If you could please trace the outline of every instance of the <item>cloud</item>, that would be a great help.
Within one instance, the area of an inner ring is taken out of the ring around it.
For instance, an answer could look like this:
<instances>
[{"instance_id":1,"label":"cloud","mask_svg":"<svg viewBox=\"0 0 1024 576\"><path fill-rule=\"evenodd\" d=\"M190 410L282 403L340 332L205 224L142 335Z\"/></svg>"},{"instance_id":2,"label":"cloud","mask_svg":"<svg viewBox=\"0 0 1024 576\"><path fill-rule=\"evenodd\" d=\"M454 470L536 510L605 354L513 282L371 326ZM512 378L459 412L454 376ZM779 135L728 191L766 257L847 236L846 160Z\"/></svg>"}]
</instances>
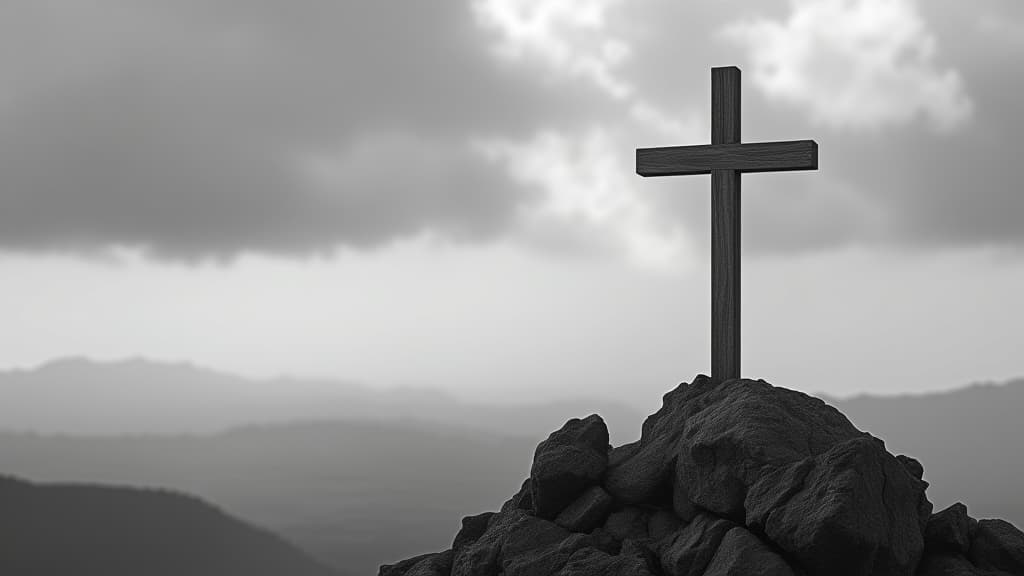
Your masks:
<instances>
[{"instance_id":1,"label":"cloud","mask_svg":"<svg viewBox=\"0 0 1024 576\"><path fill-rule=\"evenodd\" d=\"M633 174L633 147L708 142L708 69L715 65L741 64L755 89L744 93L745 139L817 138L821 146L821 171L811 174L752 176L745 181L744 222L752 252L794 252L871 242L894 246L1024 242L1017 217L1024 209L1015 171L1017 135L1024 130L1023 77L1005 72L1021 67L1024 51L1007 49L1014 26L994 27L1016 5L985 0L982 20L970 6L889 0L775 2L742 7L734 3L682 3L665 0L472 0L426 3L239 0L109 0L29 0L0 4L0 243L3 250L95 252L123 246L174 259L231 258L247 252L302 255L349 247L366 250L422 235L461 242L511 241L557 249L612 251L659 268L707 241L707 183L701 178L642 180Z\"/></svg>"},{"instance_id":2,"label":"cloud","mask_svg":"<svg viewBox=\"0 0 1024 576\"><path fill-rule=\"evenodd\" d=\"M604 250L622 251L631 260L645 267L663 270L678 268L681 263L692 259L684 232L674 219L660 217L651 202L645 200L633 171L631 150L617 144L615 136L597 126L577 133L567 134L550 131L541 132L523 141L485 140L477 143L478 148L492 161L504 166L514 179L539 190L542 196L527 207L522 216L523 224L533 230L535 239L556 239L555 247L570 245L592 248L595 244L603 245Z\"/></svg>"},{"instance_id":3,"label":"cloud","mask_svg":"<svg viewBox=\"0 0 1024 576\"><path fill-rule=\"evenodd\" d=\"M587 78L613 98L621 100L629 96L633 88L614 74L614 68L629 55L630 48L624 41L603 33L609 8L616 4L622 4L621 0L476 0L473 5L474 12L483 26L498 33L491 46L499 57L512 61L536 59L551 70L570 76Z\"/></svg>"},{"instance_id":4,"label":"cloud","mask_svg":"<svg viewBox=\"0 0 1024 576\"><path fill-rule=\"evenodd\" d=\"M906 123L922 115L935 129L948 131L963 126L971 116L972 106L960 74L956 70L937 64L937 40L919 13L914 0L791 0L791 12L785 22L762 18L745 20L727 27L723 34L747 47L752 62L754 83L770 97L797 106L806 106L816 122L838 127L873 128Z\"/></svg>"},{"instance_id":5,"label":"cloud","mask_svg":"<svg viewBox=\"0 0 1024 576\"><path fill-rule=\"evenodd\" d=\"M633 51L632 44L611 29L612 20L623 18L623 10L629 6L622 0L474 0L473 10L481 26L492 33L490 48L499 59L512 63L538 66L552 78L560 80L586 80L613 101L621 102L629 117L649 129L670 137L684 137L693 132L694 115L685 113L670 114L640 95L637 86L628 79L624 69L638 64L630 61Z\"/></svg>"},{"instance_id":6,"label":"cloud","mask_svg":"<svg viewBox=\"0 0 1024 576\"><path fill-rule=\"evenodd\" d=\"M425 233L473 241L502 234L530 192L495 174L468 145L474 133L516 133L529 125L590 116L593 91L562 86L557 93L535 88L513 71L499 69L483 48L484 37L467 6L418 3L330 3L302 0L284 6L270 0L160 1L99 0L88 11L72 0L43 0L20 19L0 8L1 32L10 32L20 49L0 55L0 76L17 80L0 97L0 244L8 249L89 251L117 245L143 247L153 254L175 258L230 257L242 252L309 253L343 245L369 247Z\"/></svg>"},{"instance_id":7,"label":"cloud","mask_svg":"<svg viewBox=\"0 0 1024 576\"><path fill-rule=\"evenodd\" d=\"M512 185L496 175L481 158L478 150L460 139L442 140L398 131L368 133L336 150L297 155L295 168L305 191L298 204L318 206L328 215L317 235L330 238L332 230L344 230L346 244L358 246L377 244L392 235L411 235L419 232L444 234L455 240L478 241L489 239L513 226L521 205L535 202L536 194L524 188Z\"/></svg>"},{"instance_id":8,"label":"cloud","mask_svg":"<svg viewBox=\"0 0 1024 576\"><path fill-rule=\"evenodd\" d=\"M981 34L992 36L1004 43L1006 48L1019 53L1024 51L1024 21L1004 16L998 16L991 12L982 12L977 18L976 24Z\"/></svg>"}]
</instances>

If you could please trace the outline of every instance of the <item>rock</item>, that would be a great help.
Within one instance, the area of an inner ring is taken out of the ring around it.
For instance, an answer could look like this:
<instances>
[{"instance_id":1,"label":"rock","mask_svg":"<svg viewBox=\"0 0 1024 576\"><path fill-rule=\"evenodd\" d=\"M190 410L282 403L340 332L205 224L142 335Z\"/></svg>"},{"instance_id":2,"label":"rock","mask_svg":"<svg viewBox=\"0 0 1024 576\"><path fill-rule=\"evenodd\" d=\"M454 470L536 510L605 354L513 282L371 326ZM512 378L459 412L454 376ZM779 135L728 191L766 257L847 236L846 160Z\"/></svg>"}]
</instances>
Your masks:
<instances>
[{"instance_id":1,"label":"rock","mask_svg":"<svg viewBox=\"0 0 1024 576\"><path fill-rule=\"evenodd\" d=\"M492 516L485 532L474 541L463 546L453 554L451 576L495 576L499 574L529 576L554 573L576 549L589 543L585 540L581 541L569 532L549 521L533 516L522 510L516 509Z\"/></svg>"},{"instance_id":2,"label":"rock","mask_svg":"<svg viewBox=\"0 0 1024 576\"><path fill-rule=\"evenodd\" d=\"M528 557L543 551L547 548L552 548L557 550L560 545L572 536L569 532L550 521L532 516L526 516L511 525L505 538L501 544L500 558L503 570L507 570L507 564L515 562L519 558Z\"/></svg>"},{"instance_id":3,"label":"rock","mask_svg":"<svg viewBox=\"0 0 1024 576\"><path fill-rule=\"evenodd\" d=\"M744 501L746 525L762 533L765 531L767 520L772 512L782 507L804 489L807 478L816 467L815 458L807 457L789 463L767 467L763 470L760 480L747 494Z\"/></svg>"},{"instance_id":4,"label":"rock","mask_svg":"<svg viewBox=\"0 0 1024 576\"><path fill-rule=\"evenodd\" d=\"M395 564L389 565L386 564L381 566L377 576L403 576L419 563L430 559L439 556L441 553L429 553L406 559Z\"/></svg>"},{"instance_id":5,"label":"rock","mask_svg":"<svg viewBox=\"0 0 1024 576\"><path fill-rule=\"evenodd\" d=\"M571 419L559 430L553 433L537 447L531 471L531 489L533 508L541 518L553 519L585 489L599 483L603 477L608 463L608 432L604 421L596 414L583 419Z\"/></svg>"},{"instance_id":6,"label":"rock","mask_svg":"<svg viewBox=\"0 0 1024 576\"><path fill-rule=\"evenodd\" d=\"M590 534L593 547L608 554L615 555L619 554L621 549L622 540L615 537L602 527L599 527Z\"/></svg>"},{"instance_id":7,"label":"rock","mask_svg":"<svg viewBox=\"0 0 1024 576\"><path fill-rule=\"evenodd\" d=\"M703 576L795 576L793 569L775 552L744 528L736 527L726 532Z\"/></svg>"},{"instance_id":8,"label":"rock","mask_svg":"<svg viewBox=\"0 0 1024 576\"><path fill-rule=\"evenodd\" d=\"M970 544L971 520L967 514L967 507L959 502L950 506L942 511L932 515L926 526L925 533L925 540L926 550L945 551L954 554L964 555L968 553Z\"/></svg>"},{"instance_id":9,"label":"rock","mask_svg":"<svg viewBox=\"0 0 1024 576\"><path fill-rule=\"evenodd\" d=\"M991 570L998 570L1015 575L1024 574L1024 534L1008 522L996 519L979 520L971 545L970 543L969 557L972 563L980 568Z\"/></svg>"},{"instance_id":10,"label":"rock","mask_svg":"<svg viewBox=\"0 0 1024 576\"><path fill-rule=\"evenodd\" d=\"M663 456L656 449L647 451L638 450L631 456L619 461L617 466L609 468L604 488L620 502L633 505L669 500L671 495L671 466L663 460Z\"/></svg>"},{"instance_id":11,"label":"rock","mask_svg":"<svg viewBox=\"0 0 1024 576\"><path fill-rule=\"evenodd\" d=\"M547 533L549 537L556 536L554 540L548 540L532 541L529 532L525 531L521 534L512 535L510 539L516 543L503 551L502 558L503 576L533 576L554 574L563 567L575 552L590 545L590 538L583 534L569 534L561 541L555 533Z\"/></svg>"},{"instance_id":12,"label":"rock","mask_svg":"<svg viewBox=\"0 0 1024 576\"><path fill-rule=\"evenodd\" d=\"M593 486L582 494L559 514L555 520L556 524L573 532L589 532L604 522L613 503L612 497L600 486Z\"/></svg>"},{"instance_id":13,"label":"rock","mask_svg":"<svg viewBox=\"0 0 1024 576\"><path fill-rule=\"evenodd\" d=\"M500 512L505 512L512 509L533 510L533 504L531 484L531 479L527 478L523 483L519 492L503 504Z\"/></svg>"},{"instance_id":14,"label":"rock","mask_svg":"<svg viewBox=\"0 0 1024 576\"><path fill-rule=\"evenodd\" d=\"M458 556L465 548L478 540L486 531L491 521L496 515L492 512L486 512L481 514L472 516L467 516L462 519L462 524L461 528L454 538L452 546L452 557Z\"/></svg>"},{"instance_id":15,"label":"rock","mask_svg":"<svg viewBox=\"0 0 1024 576\"><path fill-rule=\"evenodd\" d=\"M934 553L926 552L920 563L916 576L995 576L990 573L986 575L979 571L963 556L942 552Z\"/></svg>"},{"instance_id":16,"label":"rock","mask_svg":"<svg viewBox=\"0 0 1024 576\"><path fill-rule=\"evenodd\" d=\"M676 481L695 504L704 509L740 522L744 519L745 494L762 476L761 468L767 466L773 470L825 453L839 443L862 435L841 413L818 400L797 392L773 387L763 381L731 380L710 388L698 398L682 408L684 429L675 435L679 437ZM890 456L903 473L902 466Z\"/></svg>"},{"instance_id":17,"label":"rock","mask_svg":"<svg viewBox=\"0 0 1024 576\"><path fill-rule=\"evenodd\" d=\"M903 455L897 455L896 458L910 474L919 480L923 480L924 469L919 461L909 456Z\"/></svg>"},{"instance_id":18,"label":"rock","mask_svg":"<svg viewBox=\"0 0 1024 576\"><path fill-rule=\"evenodd\" d=\"M656 573L660 570L660 563L658 554L649 545L649 539L644 539L638 540L630 538L623 540L619 555L629 557L636 557L643 558L646 566L649 571Z\"/></svg>"},{"instance_id":19,"label":"rock","mask_svg":"<svg viewBox=\"0 0 1024 576\"><path fill-rule=\"evenodd\" d=\"M615 468L634 456L640 448L640 442L638 441L613 448L609 453L609 468Z\"/></svg>"},{"instance_id":20,"label":"rock","mask_svg":"<svg viewBox=\"0 0 1024 576\"><path fill-rule=\"evenodd\" d=\"M557 576L654 576L648 567L644 558L639 556L620 555L614 556L593 548L585 548L574 553L561 571L557 572Z\"/></svg>"},{"instance_id":21,"label":"rock","mask_svg":"<svg viewBox=\"0 0 1024 576\"><path fill-rule=\"evenodd\" d=\"M921 482L922 489L920 498L918 504L918 512L921 530L923 533L931 516L933 508L931 502L927 500L924 489L928 487L929 483L923 480L924 469L921 463L917 460L909 456L903 455L897 455L896 458L912 476Z\"/></svg>"},{"instance_id":22,"label":"rock","mask_svg":"<svg viewBox=\"0 0 1024 576\"><path fill-rule=\"evenodd\" d=\"M665 510L658 510L651 514L648 523L648 535L654 542L658 542L667 536L675 532L680 528L682 521L674 514Z\"/></svg>"},{"instance_id":23,"label":"rock","mask_svg":"<svg viewBox=\"0 0 1024 576\"><path fill-rule=\"evenodd\" d=\"M855 576L874 574L912 575L923 551L923 537L920 526L918 506L921 497L919 484L883 447L878 439L865 435L842 442L816 459L814 468L809 471L800 490L785 503L772 510L768 521L763 523L767 538L799 561L811 575L828 574Z\"/></svg>"},{"instance_id":24,"label":"rock","mask_svg":"<svg viewBox=\"0 0 1024 576\"><path fill-rule=\"evenodd\" d=\"M700 513L687 525L678 531L661 549L661 566L667 576L686 576L703 574L706 567L713 557L726 533L737 525L729 521L706 513Z\"/></svg>"},{"instance_id":25,"label":"rock","mask_svg":"<svg viewBox=\"0 0 1024 576\"><path fill-rule=\"evenodd\" d=\"M433 554L414 565L409 571L404 573L402 576L448 576L451 570L453 554L451 550L437 554Z\"/></svg>"},{"instance_id":26,"label":"rock","mask_svg":"<svg viewBox=\"0 0 1024 576\"><path fill-rule=\"evenodd\" d=\"M617 456L615 466L610 466L605 483L606 489L618 500L626 504L657 503L664 500L670 500L672 493L672 480L675 468L676 446L684 429L686 415L693 409L687 408L703 395L716 387L715 383L706 375L699 375L692 384L682 383L674 390L664 395L662 409L645 419L640 440L622 454Z\"/></svg>"},{"instance_id":27,"label":"rock","mask_svg":"<svg viewBox=\"0 0 1024 576\"><path fill-rule=\"evenodd\" d=\"M459 549L454 551L451 576L497 576L500 570L500 555L511 531L518 524L530 521L532 517L522 510L514 509L493 516L489 519L486 531L476 539L463 545Z\"/></svg>"},{"instance_id":28,"label":"rock","mask_svg":"<svg viewBox=\"0 0 1024 576\"><path fill-rule=\"evenodd\" d=\"M643 539L648 537L648 513L644 510L640 508L632 506L628 506L620 510L612 513L605 522L604 529L616 539L621 542L629 538L636 539Z\"/></svg>"},{"instance_id":29,"label":"rock","mask_svg":"<svg viewBox=\"0 0 1024 576\"><path fill-rule=\"evenodd\" d=\"M682 433L663 432L678 437L674 500L686 498L697 507L744 524L767 538L802 564L810 575L863 576L874 574L912 575L924 547L921 531L921 503L925 487L899 460L885 450L883 442L857 430L839 411L805 394L771 386L764 381L730 380L710 388L676 412L683 423Z\"/></svg>"}]
</instances>

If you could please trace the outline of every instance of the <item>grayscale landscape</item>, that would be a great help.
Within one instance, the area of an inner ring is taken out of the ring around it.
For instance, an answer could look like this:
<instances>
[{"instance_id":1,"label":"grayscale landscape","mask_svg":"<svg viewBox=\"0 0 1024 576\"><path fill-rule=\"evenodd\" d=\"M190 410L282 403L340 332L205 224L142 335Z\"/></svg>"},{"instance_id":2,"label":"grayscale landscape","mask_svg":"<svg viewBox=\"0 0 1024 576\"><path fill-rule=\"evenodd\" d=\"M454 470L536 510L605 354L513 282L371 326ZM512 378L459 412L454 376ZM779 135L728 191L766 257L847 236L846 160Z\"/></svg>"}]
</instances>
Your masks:
<instances>
[{"instance_id":1,"label":"grayscale landscape","mask_svg":"<svg viewBox=\"0 0 1024 576\"><path fill-rule=\"evenodd\" d=\"M672 0L497 0L328 2L313 0L0 0L0 574L23 576L182 574L226 576L717 576L768 571L774 576L1015 576L1024 572L1024 366L1020 328L1024 323L1024 193L1019 172L1024 116L1024 3L1014 0L765 0L757 2L680 2Z\"/></svg>"}]
</instances>

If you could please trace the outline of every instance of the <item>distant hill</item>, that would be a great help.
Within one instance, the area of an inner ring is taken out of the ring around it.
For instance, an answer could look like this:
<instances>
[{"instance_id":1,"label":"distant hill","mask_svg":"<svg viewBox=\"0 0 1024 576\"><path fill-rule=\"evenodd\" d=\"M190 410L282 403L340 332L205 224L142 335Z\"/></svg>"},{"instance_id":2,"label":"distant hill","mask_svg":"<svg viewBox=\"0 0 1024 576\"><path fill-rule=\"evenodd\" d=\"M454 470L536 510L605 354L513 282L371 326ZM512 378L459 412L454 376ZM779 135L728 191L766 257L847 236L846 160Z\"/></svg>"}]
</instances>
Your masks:
<instances>
[{"instance_id":1,"label":"distant hill","mask_svg":"<svg viewBox=\"0 0 1024 576\"><path fill-rule=\"evenodd\" d=\"M0 371L0 430L81 436L211 434L255 423L278 423L332 420L362 420L395 422L422 421L481 429L509 435L531 434L560 427L566 419L583 412L600 412L613 428L613 436L625 441L639 435L642 412L620 403L585 398L545 403L526 401L519 405L497 406L464 403L440 391L404 388L381 390L346 381L281 378L270 380L249 379L183 364L163 363L140 359L101 363L75 357L49 363L31 370Z\"/></svg>"},{"instance_id":2,"label":"distant hill","mask_svg":"<svg viewBox=\"0 0 1024 576\"><path fill-rule=\"evenodd\" d=\"M449 544L462 516L477 510L496 507L519 488L518 480L527 477L534 447L542 437L513 438L437 425L360 422L334 422L250 427L208 437L72 438L0 433L0 472L46 481L68 481L141 486L161 486L197 495L218 505L231 514L274 530L320 559L351 574L374 574L379 563Z\"/></svg>"},{"instance_id":3,"label":"distant hill","mask_svg":"<svg viewBox=\"0 0 1024 576\"><path fill-rule=\"evenodd\" d=\"M37 485L6 477L0 478L0 574L43 576L136 576L142 574L149 576L337 576L276 536L233 519L195 498L163 491L72 485Z\"/></svg>"}]
</instances>

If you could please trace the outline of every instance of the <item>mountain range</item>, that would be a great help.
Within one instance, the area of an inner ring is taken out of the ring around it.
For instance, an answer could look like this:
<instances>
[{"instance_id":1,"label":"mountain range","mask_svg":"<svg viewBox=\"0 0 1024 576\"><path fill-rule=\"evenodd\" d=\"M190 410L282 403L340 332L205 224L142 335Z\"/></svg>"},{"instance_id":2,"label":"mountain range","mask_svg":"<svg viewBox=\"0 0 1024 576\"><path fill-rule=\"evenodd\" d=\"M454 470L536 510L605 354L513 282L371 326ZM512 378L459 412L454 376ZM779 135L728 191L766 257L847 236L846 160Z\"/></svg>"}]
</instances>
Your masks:
<instances>
[{"instance_id":1,"label":"mountain range","mask_svg":"<svg viewBox=\"0 0 1024 576\"><path fill-rule=\"evenodd\" d=\"M323 390L326 384L294 383L294 390L320 390L319 403L296 394L290 403L275 405L269 392L247 390L247 380L210 373L186 366L165 366L139 361L109 365L75 361L29 373L0 375L0 406L5 428L22 430L0 434L0 472L48 482L76 482L165 487L197 495L250 522L270 528L325 562L354 574L373 574L378 564L444 547L464 515L498 507L528 474L535 445L568 419L596 412L607 414L615 445L638 438L641 410L606 402L582 400L540 405L488 406L464 404L444 395L417 391L378 391L340 383L334 397ZM911 455L925 463L930 497L938 510L958 500L967 504L973 517L1000 517L1024 526L1024 502L1017 487L1024 476L1024 418L1024 380L997 385L975 385L950 392L912 396L828 399L858 426L885 440L890 450ZM210 395L197 411L202 417L188 419L189 404ZM50 404L60 409L67 419L52 414L31 419ZM83 403L75 405L60 394L74 387ZM222 402L233 407L225 412L211 409ZM242 406L261 406L262 412L248 412ZM130 393L120 391L133 385L144 390ZM261 422L265 424L238 426L241 421ZM88 377L74 376L81 368Z\"/></svg>"},{"instance_id":2,"label":"mountain range","mask_svg":"<svg viewBox=\"0 0 1024 576\"><path fill-rule=\"evenodd\" d=\"M135 359L113 362L97 362L81 358L64 358L33 369L0 372L0 430L82 436L213 434L246 425L334 420L420 421L482 429L506 435L533 434L558 427L579 411L600 412L616 429L622 441L639 434L643 411L624 403L591 398L579 398L554 402L524 401L518 404L496 405L464 403L441 391L405 387L385 389L367 387L351 381L286 378L263 380L245 378L181 363L166 363ZM521 418L525 412L532 414L529 422Z\"/></svg>"}]
</instances>

